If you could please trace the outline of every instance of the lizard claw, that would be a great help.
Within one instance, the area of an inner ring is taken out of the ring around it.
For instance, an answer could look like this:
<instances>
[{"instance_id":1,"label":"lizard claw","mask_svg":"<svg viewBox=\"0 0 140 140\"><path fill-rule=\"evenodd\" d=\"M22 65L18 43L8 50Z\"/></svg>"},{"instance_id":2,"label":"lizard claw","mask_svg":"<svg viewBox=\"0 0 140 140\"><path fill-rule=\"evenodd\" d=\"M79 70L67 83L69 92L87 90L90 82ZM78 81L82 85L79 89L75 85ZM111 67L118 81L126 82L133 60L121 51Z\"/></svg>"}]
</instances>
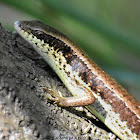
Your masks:
<instances>
[{"instance_id":1,"label":"lizard claw","mask_svg":"<svg viewBox=\"0 0 140 140\"><path fill-rule=\"evenodd\" d=\"M52 95L51 97L46 97L46 99L50 100L49 100L54 102L54 104L60 105L61 101L64 100L62 99L63 97L60 96L60 95L57 94L50 89L48 89L49 88L43 87L44 90L46 90L50 94ZM54 96L52 97L52 96ZM59 93L60 94L60 93ZM53 98L54 97L54 98Z\"/></svg>"}]
</instances>

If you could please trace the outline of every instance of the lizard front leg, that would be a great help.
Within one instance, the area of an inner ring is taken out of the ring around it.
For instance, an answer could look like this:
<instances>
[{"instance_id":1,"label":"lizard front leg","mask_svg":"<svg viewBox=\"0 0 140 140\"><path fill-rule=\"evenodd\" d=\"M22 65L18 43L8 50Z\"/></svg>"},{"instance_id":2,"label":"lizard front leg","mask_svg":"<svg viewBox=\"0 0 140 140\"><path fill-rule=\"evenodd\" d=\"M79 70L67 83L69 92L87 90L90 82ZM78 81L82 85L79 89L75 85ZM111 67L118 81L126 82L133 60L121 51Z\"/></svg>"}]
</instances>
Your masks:
<instances>
[{"instance_id":1,"label":"lizard front leg","mask_svg":"<svg viewBox=\"0 0 140 140\"><path fill-rule=\"evenodd\" d=\"M63 97L58 94L57 94L53 91L50 89L44 88L44 90L45 90L51 94L54 98L47 97L47 99L54 101L54 103L60 106L68 107L69 106L73 106L71 107L78 106L86 106L92 104L95 99L93 94L89 92L88 94L81 96L66 97Z\"/></svg>"}]
</instances>

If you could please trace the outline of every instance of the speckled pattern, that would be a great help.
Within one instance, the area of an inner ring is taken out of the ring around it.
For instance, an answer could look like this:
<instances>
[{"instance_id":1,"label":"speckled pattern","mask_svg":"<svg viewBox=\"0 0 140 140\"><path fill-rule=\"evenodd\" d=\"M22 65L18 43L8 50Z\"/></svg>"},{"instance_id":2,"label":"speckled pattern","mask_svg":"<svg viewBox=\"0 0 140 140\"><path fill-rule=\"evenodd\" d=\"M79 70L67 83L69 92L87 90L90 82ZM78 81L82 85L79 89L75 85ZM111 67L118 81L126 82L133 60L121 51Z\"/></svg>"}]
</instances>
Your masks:
<instances>
[{"instance_id":1,"label":"speckled pattern","mask_svg":"<svg viewBox=\"0 0 140 140\"><path fill-rule=\"evenodd\" d=\"M102 98L106 103L111 105L113 109L113 111L120 114L120 117L121 121L126 121L127 123L128 128L130 128L132 132L136 133L140 138L140 121L136 114L133 112L123 100L116 96L114 90L116 90L120 91L121 94L123 90L123 96L129 98L126 100L131 101L136 105L135 108L136 109L138 113L140 104L131 96L130 96L124 88L119 85L118 84L114 79L110 78L110 76L100 70L100 73L105 75L104 76L105 80L109 81L112 86L112 88L110 89L108 88L103 80L99 80L97 77L99 76L93 73L91 69L89 69L83 61L77 56L79 55L75 55L76 53L68 46L65 43L58 39L49 35L44 35L45 39L45 43L48 43L51 48L52 46L54 50L58 52L61 51L67 61L67 64L71 65L73 71L75 71L79 73L80 74L78 74L81 78L86 84L90 83L89 87L96 93L99 92ZM41 39L39 36L38 39Z\"/></svg>"},{"instance_id":2,"label":"speckled pattern","mask_svg":"<svg viewBox=\"0 0 140 140\"><path fill-rule=\"evenodd\" d=\"M35 36L37 41L34 42L35 45L39 47L38 49L42 49L44 46L46 51L45 53L50 55L49 52L50 50L54 53L50 54L52 55L51 59L55 59L55 61L58 61L57 66L62 63L63 67L59 68L59 72L63 72L67 75L68 79L71 75L73 75L73 80L78 81L75 77L79 77L79 82L81 79L84 84L85 82L85 88L86 88L91 91L94 95L95 96L100 98L102 103L103 101L105 105L109 105L111 109L109 109L110 113L112 111L118 115L121 121L122 122L126 125L126 129L125 127L121 137L123 138L123 134L125 133L129 133L134 134L133 139L140 139L140 103L135 100L133 96L132 96L120 85L112 78L106 73L96 64L92 61L74 44L65 36L59 32L52 28L38 21L32 21L28 22L21 22L21 23L17 25L25 31L22 32L26 31L25 37L23 32L22 34L20 30L17 31L25 38L30 35L32 36L29 40L27 39L32 44L32 40ZM64 69L68 66L67 65L71 67L70 71ZM111 122L115 124L114 125L118 123L116 119L116 122ZM107 112L108 108L104 107ZM73 70L75 74L71 74ZM58 56L61 58L57 59L57 57ZM67 62L63 63L63 61L64 60ZM128 130L130 132L125 132ZM41 48L38 44L40 44ZM47 48L46 46L47 43ZM57 55L60 54L62 55ZM67 87L69 86L68 84Z\"/></svg>"}]
</instances>

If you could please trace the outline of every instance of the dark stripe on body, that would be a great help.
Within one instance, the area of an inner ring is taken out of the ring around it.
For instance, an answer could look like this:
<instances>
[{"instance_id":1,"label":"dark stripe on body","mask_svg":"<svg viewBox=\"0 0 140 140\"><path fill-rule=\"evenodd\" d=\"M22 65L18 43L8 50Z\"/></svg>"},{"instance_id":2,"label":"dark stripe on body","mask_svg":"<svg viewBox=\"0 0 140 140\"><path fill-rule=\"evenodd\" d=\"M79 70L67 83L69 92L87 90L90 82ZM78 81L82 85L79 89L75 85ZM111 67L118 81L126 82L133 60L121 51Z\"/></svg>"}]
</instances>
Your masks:
<instances>
[{"instance_id":1,"label":"dark stripe on body","mask_svg":"<svg viewBox=\"0 0 140 140\"><path fill-rule=\"evenodd\" d=\"M94 74L93 74L92 70L88 68L86 64L77 56L75 51L71 49L72 48L57 38L50 35L44 34L40 36L36 34L36 31L32 31L32 32L37 38L42 40L43 39L45 43L49 44L50 47L53 47L54 51L61 52L65 58L67 62L67 64L71 65L73 71L80 73L78 74L85 83L90 85L89 87L91 88L93 92L98 93L96 92L100 93L101 97L106 103L111 105L115 113L119 113L120 119L123 121L127 121L127 125L130 130L138 135L140 139L140 121L138 117L128 108L124 102L117 97L113 91L106 87L106 84L102 81L97 78L98 76ZM112 84L117 84L112 78L110 82L111 83L112 81ZM122 88L121 85L120 88ZM126 92L125 90L124 92Z\"/></svg>"}]
</instances>

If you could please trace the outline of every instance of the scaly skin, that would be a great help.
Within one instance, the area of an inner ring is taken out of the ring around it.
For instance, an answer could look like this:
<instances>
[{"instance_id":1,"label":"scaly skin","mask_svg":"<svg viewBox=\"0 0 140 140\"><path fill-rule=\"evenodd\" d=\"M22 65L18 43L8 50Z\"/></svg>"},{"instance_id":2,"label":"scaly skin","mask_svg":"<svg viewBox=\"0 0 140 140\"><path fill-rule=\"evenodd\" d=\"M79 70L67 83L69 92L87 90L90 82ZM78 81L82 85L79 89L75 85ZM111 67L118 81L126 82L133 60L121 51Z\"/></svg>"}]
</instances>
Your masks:
<instances>
[{"instance_id":1,"label":"scaly skin","mask_svg":"<svg viewBox=\"0 0 140 140\"><path fill-rule=\"evenodd\" d=\"M15 23L15 28L19 34L31 44L34 48L44 59L52 68L58 75L62 81L72 94L75 97L61 97L55 93L53 94L55 103L61 106L85 106L104 123L109 128L118 136L122 139L127 140L131 139L132 140L136 140L140 139L140 103L135 100L133 96L132 96L120 85L112 78L106 73L94 62L88 58L88 56L64 35L58 31L53 28L38 21L21 21ZM95 111L92 107L88 105L93 103L96 99L100 105L103 109L103 111Z\"/></svg>"}]
</instances>

